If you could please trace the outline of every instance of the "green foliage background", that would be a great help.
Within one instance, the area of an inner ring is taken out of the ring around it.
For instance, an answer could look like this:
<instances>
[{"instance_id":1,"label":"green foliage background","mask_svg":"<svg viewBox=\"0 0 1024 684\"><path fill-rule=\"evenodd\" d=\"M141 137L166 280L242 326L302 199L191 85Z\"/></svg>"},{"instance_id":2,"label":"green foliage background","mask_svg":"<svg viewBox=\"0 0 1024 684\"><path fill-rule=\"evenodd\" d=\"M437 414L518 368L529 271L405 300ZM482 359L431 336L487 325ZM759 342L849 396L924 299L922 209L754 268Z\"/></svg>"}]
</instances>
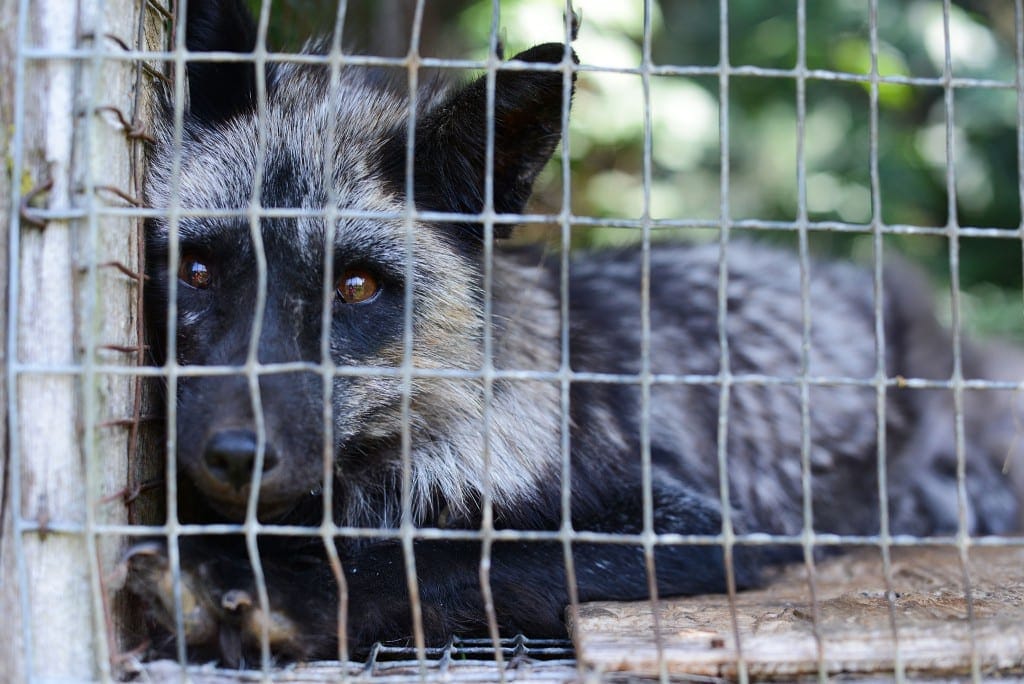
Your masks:
<instances>
[{"instance_id":1,"label":"green foliage background","mask_svg":"<svg viewBox=\"0 0 1024 684\"><path fill-rule=\"evenodd\" d=\"M878 139L879 216L885 225L945 228L952 206L959 226L1018 229L1021 224L1017 92L994 83L1014 83L1016 70L1013 3L1006 0L958 0L948 18L952 76L976 81L953 90L952 163L947 163L946 91L938 85L884 84L879 88ZM727 37L720 35L720 0L661 0L652 3L650 51L655 65L715 67L721 63L722 39L727 38L729 65L761 68L761 73L730 76L728 98L729 213L731 218L791 222L799 219L797 81L790 71L798 66L797 0L729 0ZM869 3L864 0L805 0L806 69L804 144L807 219L863 226L858 231L812 231L811 244L817 253L871 260L871 112L868 83L843 77L871 73ZM651 159L650 216L713 224L721 214L720 82L716 73L654 76L650 79ZM587 71L580 78L570 134L573 213L610 219L639 219L643 213L644 92L639 74ZM960 287L969 331L1024 340L1021 291L1022 259L1020 238L960 238ZM942 0L878 0L877 62L880 76L942 78L946 57ZM575 47L584 65L620 69L639 68L643 51L643 0L575 0L584 21ZM494 15L491 0L426 0L420 54L433 57L485 58ZM355 53L400 56L408 53L413 0L351 0L345 4L343 46ZM563 39L562 0L501 0L497 23L508 55L540 42ZM307 36L328 33L339 17L335 0L273 0L269 38L272 48L294 51ZM902 235L886 238L886 249L907 255L933 276L940 308L949 308L950 246L943 235ZM558 212L562 203L561 171L556 161L542 177L534 204L538 211ZM573 244L600 245L636 240L636 230L599 228L578 231ZM716 230L704 227L661 231L674 238L717 239ZM795 243L792 231L741 231L763 239ZM448 78L469 79L469 73L454 73ZM258 12L261 0L249 0Z\"/></svg>"}]
</instances>

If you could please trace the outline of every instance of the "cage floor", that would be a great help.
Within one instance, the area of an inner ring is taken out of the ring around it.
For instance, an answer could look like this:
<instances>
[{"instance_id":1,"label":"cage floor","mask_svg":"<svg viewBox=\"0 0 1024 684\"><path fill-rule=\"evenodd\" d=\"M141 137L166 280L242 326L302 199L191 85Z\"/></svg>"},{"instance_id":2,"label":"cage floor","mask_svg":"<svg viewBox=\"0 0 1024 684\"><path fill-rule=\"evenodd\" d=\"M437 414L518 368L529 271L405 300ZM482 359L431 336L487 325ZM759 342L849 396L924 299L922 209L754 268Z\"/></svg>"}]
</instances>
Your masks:
<instances>
[{"instance_id":1,"label":"cage floor","mask_svg":"<svg viewBox=\"0 0 1024 684\"><path fill-rule=\"evenodd\" d=\"M805 675L870 677L902 671L913 678L946 679L977 673L984 677L1024 674L1024 547L974 547L969 553L970 598L965 597L965 573L956 548L913 547L893 549L891 571L893 596L890 604L880 550L867 549L829 559L816 565L814 588L817 601L812 604L807 569L802 565L788 568L762 589L737 594L734 619L727 596L705 596L659 601L655 617L651 602L584 604L571 626L581 667L601 678L601 673L658 676L662 662L668 675L736 679L740 654L749 677L791 679Z\"/></svg>"},{"instance_id":2,"label":"cage floor","mask_svg":"<svg viewBox=\"0 0 1024 684\"><path fill-rule=\"evenodd\" d=\"M734 614L741 648L738 652L728 596L716 595L667 600L657 603L657 627L651 602L599 602L582 605L569 627L575 642L516 638L501 641L501 664L490 639L456 640L444 648L427 649L422 661L411 648L379 645L366 663L319 662L276 668L271 672L226 670L209 666L187 666L188 680L201 684L223 684L254 681L305 683L350 681L396 682L612 682L652 680L664 675L674 681L732 681L739 676L738 656L751 679L796 679L820 674L859 681L888 680L900 669L912 680L955 681L976 669L983 677L1024 675L1024 546L972 548L969 554L970 599L963 592L965 575L956 548L893 548L891 567L893 598L889 602L880 551L868 548L816 563L814 587L816 602L812 604L806 566L785 568L763 588L737 594ZM180 681L182 670L174 661L141 664L139 681Z\"/></svg>"},{"instance_id":3,"label":"cage floor","mask_svg":"<svg viewBox=\"0 0 1024 684\"><path fill-rule=\"evenodd\" d=\"M324 682L391 682L395 683L433 681L458 682L571 682L579 679L572 643L567 640L546 640L528 639L521 636L501 641L501 663L496 660L494 643L488 639L457 639L444 648L427 648L423 660L418 658L415 649L377 644L366 663L317 662L277 668L266 674L259 671L230 670L208 666L190 666L186 668L189 680L198 684L223 684L270 680L276 682L312 684ZM176 661L157 661L141 665L140 681L162 682L181 681L182 670Z\"/></svg>"}]
</instances>

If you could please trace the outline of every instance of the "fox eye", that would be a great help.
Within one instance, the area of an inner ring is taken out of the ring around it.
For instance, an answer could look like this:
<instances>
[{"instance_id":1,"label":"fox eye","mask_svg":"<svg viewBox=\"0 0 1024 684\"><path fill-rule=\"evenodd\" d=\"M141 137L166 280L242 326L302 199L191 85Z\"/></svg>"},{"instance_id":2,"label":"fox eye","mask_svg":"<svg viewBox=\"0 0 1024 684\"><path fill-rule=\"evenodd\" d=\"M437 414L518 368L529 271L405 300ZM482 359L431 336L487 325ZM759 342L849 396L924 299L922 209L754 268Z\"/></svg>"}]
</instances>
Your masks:
<instances>
[{"instance_id":1,"label":"fox eye","mask_svg":"<svg viewBox=\"0 0 1024 684\"><path fill-rule=\"evenodd\" d=\"M375 277L365 270L361 269L347 269L337 281L337 292L343 302L349 304L365 302L373 298L379 290L379 285Z\"/></svg>"},{"instance_id":2,"label":"fox eye","mask_svg":"<svg viewBox=\"0 0 1024 684\"><path fill-rule=\"evenodd\" d=\"M212 283L212 273L209 267L204 263L198 259L192 256L184 255L181 259L178 276L180 280L194 288L199 289L207 289Z\"/></svg>"}]
</instances>

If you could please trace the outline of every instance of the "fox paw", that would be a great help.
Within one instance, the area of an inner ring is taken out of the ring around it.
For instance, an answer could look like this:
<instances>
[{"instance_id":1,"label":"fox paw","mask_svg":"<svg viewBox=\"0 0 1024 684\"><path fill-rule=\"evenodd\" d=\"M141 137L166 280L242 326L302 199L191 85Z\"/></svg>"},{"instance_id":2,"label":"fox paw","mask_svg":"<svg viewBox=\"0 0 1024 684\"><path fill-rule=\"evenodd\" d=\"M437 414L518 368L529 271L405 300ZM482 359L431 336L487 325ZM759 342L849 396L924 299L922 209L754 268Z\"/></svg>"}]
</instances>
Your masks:
<instances>
[{"instance_id":1,"label":"fox paw","mask_svg":"<svg viewBox=\"0 0 1024 684\"><path fill-rule=\"evenodd\" d=\"M259 660L260 647L265 634L272 655L301 660L306 652L298 624L275 605L271 595L269 611L261 608L254 580L247 561L241 562L236 558L220 558L205 554L194 555L183 553L177 578L180 594L183 637L191 658L215 658L228 667L237 667ZM131 547L124 556L127 589L142 599L150 616L164 630L171 635L176 634L175 573L163 541L146 541ZM173 648L173 637L166 642Z\"/></svg>"}]
</instances>

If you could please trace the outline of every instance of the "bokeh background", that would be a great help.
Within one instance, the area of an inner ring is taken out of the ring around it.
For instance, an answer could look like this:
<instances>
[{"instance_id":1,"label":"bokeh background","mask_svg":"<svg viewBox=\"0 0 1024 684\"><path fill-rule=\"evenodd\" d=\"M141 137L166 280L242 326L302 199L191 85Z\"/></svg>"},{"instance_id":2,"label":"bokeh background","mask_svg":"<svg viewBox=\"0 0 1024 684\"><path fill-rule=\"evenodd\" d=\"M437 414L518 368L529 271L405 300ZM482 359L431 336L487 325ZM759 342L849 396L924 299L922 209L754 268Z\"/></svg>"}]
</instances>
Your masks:
<instances>
[{"instance_id":1,"label":"bokeh background","mask_svg":"<svg viewBox=\"0 0 1024 684\"><path fill-rule=\"evenodd\" d=\"M955 79L977 79L953 90L953 162L948 164L945 92L939 85L885 84L880 87L877 115L881 221L886 225L944 228L952 206L959 226L1017 230L1021 224L1017 92L1012 86L1017 74L1014 6L1010 0L957 0L949 12L950 61ZM826 77L806 80L804 146L807 209L813 253L865 261L872 259L870 169L870 104L868 83ZM574 214L608 219L639 219L643 212L644 98L638 74L588 71L580 79L571 122L571 201ZM711 224L720 216L720 94L717 74L659 75L651 78L652 160L650 211L652 218ZM790 75L767 72L729 78L729 214L734 220L793 221L798 218L797 81ZM654 64L713 68L721 63L721 39L727 38L729 65L791 70L798 64L797 0L729 0L727 37L720 35L720 0L656 0L651 3L651 52ZM960 237L961 302L965 328L975 336L1008 338L1024 344L1020 237ZM881 76L940 78L946 58L943 0L878 0L877 61ZM805 0L806 68L847 74L868 75L872 62L867 0ZM575 48L586 66L635 69L642 61L644 0L575 0L583 22ZM494 18L491 0L426 0L420 53L430 57L484 59ZM343 45L349 53L403 56L409 49L414 0L351 0L345 3ZM500 0L499 32L509 56L536 43L564 39L561 0ZM337 0L273 0L269 40L275 50L298 50L308 36L328 33L338 20ZM911 234L886 237L885 250L904 254L933 278L939 311L949 317L950 279L949 240L943 235ZM533 208L540 212L558 212L563 198L560 162L552 163L540 180ZM573 233L574 246L597 246L635 241L638 231L625 228L585 228ZM659 239L718 239L713 226L658 230ZM793 231L739 230L737 236L796 244ZM862 225L864 230L814 230L820 220ZM951 167L955 173L955 198L947 192ZM534 227L528 239L543 238L544 228ZM457 80L471 77L465 72L446 75ZM261 0L248 0L258 12Z\"/></svg>"}]
</instances>

